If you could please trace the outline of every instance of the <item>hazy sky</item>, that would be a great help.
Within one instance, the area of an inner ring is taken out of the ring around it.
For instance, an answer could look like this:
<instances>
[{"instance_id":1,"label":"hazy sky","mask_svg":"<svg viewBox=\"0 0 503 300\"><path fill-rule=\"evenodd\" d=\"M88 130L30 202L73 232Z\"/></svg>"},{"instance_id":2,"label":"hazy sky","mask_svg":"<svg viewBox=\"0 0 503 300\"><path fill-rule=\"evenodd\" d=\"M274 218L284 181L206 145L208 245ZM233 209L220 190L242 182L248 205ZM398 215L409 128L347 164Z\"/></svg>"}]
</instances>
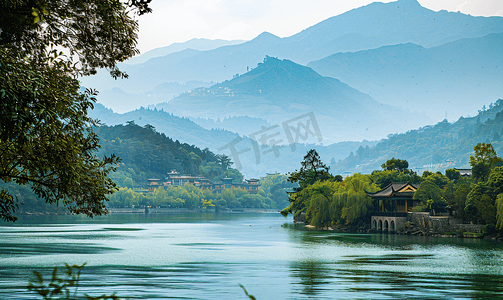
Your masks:
<instances>
[{"instance_id":1,"label":"hazy sky","mask_svg":"<svg viewBox=\"0 0 503 300\"><path fill-rule=\"evenodd\" d=\"M140 17L139 49L143 53L154 48L162 47L178 42L184 42L193 38L224 39L229 40L238 39L249 40L266 31L281 37L290 36L325 19L377 1L367 0L215 0L154 0L151 5L154 10L152 14ZM503 16L503 0L418 0L422 6L435 11L443 10L466 13L476 16ZM390 0L382 0L376 2L395 2Z\"/></svg>"}]
</instances>

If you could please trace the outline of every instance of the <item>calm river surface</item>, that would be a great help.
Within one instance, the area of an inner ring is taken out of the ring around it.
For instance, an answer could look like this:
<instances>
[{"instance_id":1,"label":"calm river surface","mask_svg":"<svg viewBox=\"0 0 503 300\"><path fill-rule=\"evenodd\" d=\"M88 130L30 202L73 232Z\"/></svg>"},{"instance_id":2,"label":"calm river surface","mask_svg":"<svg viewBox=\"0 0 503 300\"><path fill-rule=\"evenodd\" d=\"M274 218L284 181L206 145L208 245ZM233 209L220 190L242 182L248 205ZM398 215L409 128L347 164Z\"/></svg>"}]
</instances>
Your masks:
<instances>
[{"instance_id":1,"label":"calm river surface","mask_svg":"<svg viewBox=\"0 0 503 300\"><path fill-rule=\"evenodd\" d=\"M77 216L32 217L12 224L0 223L0 299L39 299L25 289L33 270L41 271L48 279L53 267L88 262L81 275L81 291L94 295L117 293L117 295L130 299L248 299L238 285L243 284L249 293L261 299L497 299L503 296L503 245L480 240L409 237L389 235L355 235L305 230L293 226L291 218L286 219L278 214L124 215L116 214L93 219Z\"/></svg>"}]
</instances>

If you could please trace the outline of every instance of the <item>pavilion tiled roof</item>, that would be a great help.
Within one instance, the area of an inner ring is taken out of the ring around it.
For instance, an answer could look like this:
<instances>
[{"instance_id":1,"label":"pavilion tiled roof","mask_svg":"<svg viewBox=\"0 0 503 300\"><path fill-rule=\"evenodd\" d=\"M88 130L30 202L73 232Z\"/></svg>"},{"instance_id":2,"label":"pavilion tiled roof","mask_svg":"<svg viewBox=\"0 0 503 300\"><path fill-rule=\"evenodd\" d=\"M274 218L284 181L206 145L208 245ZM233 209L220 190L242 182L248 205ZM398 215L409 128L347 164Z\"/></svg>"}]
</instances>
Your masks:
<instances>
[{"instance_id":1,"label":"pavilion tiled roof","mask_svg":"<svg viewBox=\"0 0 503 300\"><path fill-rule=\"evenodd\" d=\"M404 183L392 183L387 186L381 190L373 193L366 191L367 195L373 198L380 198L403 197L412 197L419 186L419 183L411 183L408 182Z\"/></svg>"},{"instance_id":2,"label":"pavilion tiled roof","mask_svg":"<svg viewBox=\"0 0 503 300\"><path fill-rule=\"evenodd\" d=\"M465 169L455 168L455 170L459 171L461 176L466 177L470 177L472 174L472 169Z\"/></svg>"}]
</instances>

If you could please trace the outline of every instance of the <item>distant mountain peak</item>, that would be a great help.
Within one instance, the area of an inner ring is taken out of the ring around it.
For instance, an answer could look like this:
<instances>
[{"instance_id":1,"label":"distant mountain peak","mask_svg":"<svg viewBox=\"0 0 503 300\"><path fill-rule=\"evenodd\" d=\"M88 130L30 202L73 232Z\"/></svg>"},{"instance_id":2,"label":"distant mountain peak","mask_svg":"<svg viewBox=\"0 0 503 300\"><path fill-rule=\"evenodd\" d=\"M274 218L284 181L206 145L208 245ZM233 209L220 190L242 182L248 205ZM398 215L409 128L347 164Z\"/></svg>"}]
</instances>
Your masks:
<instances>
[{"instance_id":1,"label":"distant mountain peak","mask_svg":"<svg viewBox=\"0 0 503 300\"><path fill-rule=\"evenodd\" d=\"M259 41L270 40L274 40L281 39L281 38L277 36L266 31L264 31L255 38L254 37L253 41L261 40Z\"/></svg>"},{"instance_id":2,"label":"distant mountain peak","mask_svg":"<svg viewBox=\"0 0 503 300\"><path fill-rule=\"evenodd\" d=\"M275 44L279 43L282 39L279 37L272 34L268 32L264 31L256 37L250 41L244 44L246 45L250 45L253 47L258 47L263 49L268 48Z\"/></svg>"},{"instance_id":3,"label":"distant mountain peak","mask_svg":"<svg viewBox=\"0 0 503 300\"><path fill-rule=\"evenodd\" d=\"M206 51L215 49L224 46L241 44L247 41L241 40L228 40L216 39L214 40L202 38L193 38L185 42L179 43L173 43L167 46L153 49L139 56L131 58L127 62L127 64L138 64L143 63L147 61L152 58L159 57L163 57L173 53L184 51L190 49L193 51L195 50L200 51Z\"/></svg>"},{"instance_id":4,"label":"distant mountain peak","mask_svg":"<svg viewBox=\"0 0 503 300\"><path fill-rule=\"evenodd\" d=\"M246 93L266 95L274 95L283 97L294 94L297 95L312 94L313 90L322 91L331 91L335 85L340 89L344 89L339 80L333 78L323 77L310 68L296 63L286 59L279 59L275 57L266 56L262 63L259 63L258 66L249 72L233 79L214 86L215 87L226 87L233 90L246 91Z\"/></svg>"}]
</instances>

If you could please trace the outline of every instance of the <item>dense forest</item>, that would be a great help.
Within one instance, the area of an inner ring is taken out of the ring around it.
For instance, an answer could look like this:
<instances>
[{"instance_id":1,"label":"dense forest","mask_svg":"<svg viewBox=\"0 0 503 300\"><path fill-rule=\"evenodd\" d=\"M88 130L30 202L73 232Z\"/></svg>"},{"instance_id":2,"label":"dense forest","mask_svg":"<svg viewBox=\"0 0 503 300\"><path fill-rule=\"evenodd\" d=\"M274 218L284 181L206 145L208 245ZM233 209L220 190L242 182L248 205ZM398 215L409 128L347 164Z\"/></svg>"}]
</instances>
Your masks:
<instances>
[{"instance_id":1,"label":"dense forest","mask_svg":"<svg viewBox=\"0 0 503 300\"><path fill-rule=\"evenodd\" d=\"M202 175L211 180L217 180L222 177L229 176L239 182L243 181L243 176L238 170L228 167L228 158L223 155L216 155L207 148L202 150L198 147L174 140L161 133L157 132L152 125L147 124L142 127L137 125L133 121L129 121L127 125L101 126L96 131L100 138L101 148L99 152L102 155L109 155L113 153L122 159L117 171L110 177L120 186L138 187L146 188L148 178L156 178L163 179L172 169L182 174ZM124 184L127 179L128 184Z\"/></svg>"},{"instance_id":2,"label":"dense forest","mask_svg":"<svg viewBox=\"0 0 503 300\"><path fill-rule=\"evenodd\" d=\"M224 155L215 154L207 149L201 149L178 141L174 141L163 133L158 133L152 125L139 126L129 121L127 125L103 126L97 129L102 147L100 153L105 154L114 153L122 159L121 163L116 172L111 176L120 188L118 192L110 196L109 205L117 207L150 206L181 208L194 208L215 205L220 207L241 208L280 208L287 204L288 198L284 190L294 185L287 181L286 175L269 175L260 179L261 187L258 194L252 195L245 191L237 188L224 190L221 194L215 194L208 190L200 189L191 185L179 187L158 188L153 192L145 195L139 191L146 188L147 180L153 177L163 179L169 171L175 170L183 174L200 175L214 181L219 181L223 177L231 177L236 182L243 182L243 175L236 169L228 167L233 163Z\"/></svg>"},{"instance_id":3,"label":"dense forest","mask_svg":"<svg viewBox=\"0 0 503 300\"><path fill-rule=\"evenodd\" d=\"M445 171L450 168L469 168L469 157L473 150L474 145L481 143L491 143L498 153L503 153L503 143L502 139L503 131L503 100L499 99L495 104L490 104L488 109L484 106L477 116L468 118L462 118L451 124L445 120L435 125L422 127L416 130L411 130L401 134L390 134L387 139L381 140L377 145L369 147L360 147L346 158L330 164L332 172L336 174L347 172L369 173L379 168L380 164L392 157L399 157L408 161L414 171L433 170Z\"/></svg>"},{"instance_id":4,"label":"dense forest","mask_svg":"<svg viewBox=\"0 0 503 300\"><path fill-rule=\"evenodd\" d=\"M290 205L281 212L285 215L290 213L299 219L304 215L306 222L318 228L348 226L364 227L368 225L373 209L372 200L365 192L375 192L387 186L393 182L402 182L421 183L414 195L414 199L421 201L421 205L414 208L415 211L431 212L433 214L450 210L453 215L464 223L485 224L488 232L496 230L503 230L503 160L499 157L491 144L479 143L473 149L472 153L467 159L472 170L472 176L467 178L462 177L457 169L447 169L445 173L424 171L421 176L412 170L408 169L409 165L406 160L392 158L383 163L379 169L365 175L357 173L347 177L343 180L339 177L330 175L327 168L317 156L313 161L311 152L306 155L299 171L289 173L289 180L300 183L294 192L290 193ZM501 117L499 113L497 119Z\"/></svg>"},{"instance_id":5,"label":"dense forest","mask_svg":"<svg viewBox=\"0 0 503 300\"><path fill-rule=\"evenodd\" d=\"M114 154L118 156L121 160L116 169L110 176L118 188L117 192L109 196L108 206L119 207L147 206L195 208L216 205L221 207L240 208L282 208L288 204L288 197L284 190L295 185L287 181L287 176L278 174L269 175L260 179L261 185L259 193L253 196L241 189L229 189L220 194L214 194L210 191L188 185L181 187L170 187L166 189L158 189L153 193L145 194L149 178L164 179L170 170L176 170L182 174L201 175L213 181L217 181L226 176L233 178L235 182L243 182L243 175L237 170L230 167L232 163L227 156L215 154L206 148L202 150L198 147L174 140L161 133L156 132L155 128L148 124L142 127L131 121L126 125L108 126L102 126L95 128L100 140L99 156ZM2 186L16 195L21 204L20 213L33 212L66 212L61 207L53 206L47 204L33 193L28 186L20 186L13 183L2 183Z\"/></svg>"}]
</instances>

